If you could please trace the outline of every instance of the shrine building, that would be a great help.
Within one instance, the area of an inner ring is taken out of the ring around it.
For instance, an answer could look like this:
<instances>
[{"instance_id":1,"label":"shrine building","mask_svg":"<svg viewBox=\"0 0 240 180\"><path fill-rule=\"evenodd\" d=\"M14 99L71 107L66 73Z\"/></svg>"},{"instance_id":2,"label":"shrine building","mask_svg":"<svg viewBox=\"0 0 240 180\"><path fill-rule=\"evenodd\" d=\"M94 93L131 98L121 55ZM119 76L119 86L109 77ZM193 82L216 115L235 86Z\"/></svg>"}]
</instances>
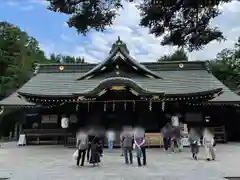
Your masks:
<instances>
[{"instance_id":1,"label":"shrine building","mask_svg":"<svg viewBox=\"0 0 240 180\"><path fill-rule=\"evenodd\" d=\"M240 124L237 113L240 102L240 96L233 92L212 75L208 67L208 63L204 61L184 61L174 62L170 61L156 62L145 62L141 63L133 58L125 43L118 39L113 45L107 57L98 64L39 64L36 68L33 76L30 80L14 93L0 102L0 106L5 108L10 107L23 108L25 113L24 117L20 120L21 132L25 133L29 141L34 141L35 136L40 141L55 138L60 144L65 132L61 127L61 120L63 116L69 117L70 121L67 131L68 144L71 144L77 130L82 127L92 126L101 126L105 128L112 128L120 131L123 126L127 125L144 127L147 132L160 132L161 127L169 120L168 116L176 113L180 115L180 121L192 126L210 126L216 129L215 135L218 141L225 141L237 136L240 140L240 134L238 128Z\"/></svg>"}]
</instances>

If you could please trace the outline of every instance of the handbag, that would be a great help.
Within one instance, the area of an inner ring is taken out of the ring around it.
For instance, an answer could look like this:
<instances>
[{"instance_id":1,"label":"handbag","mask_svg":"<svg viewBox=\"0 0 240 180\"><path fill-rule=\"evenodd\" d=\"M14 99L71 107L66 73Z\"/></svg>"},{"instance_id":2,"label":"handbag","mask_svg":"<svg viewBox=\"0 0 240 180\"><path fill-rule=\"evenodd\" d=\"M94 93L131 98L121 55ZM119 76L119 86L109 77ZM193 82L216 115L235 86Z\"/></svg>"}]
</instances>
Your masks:
<instances>
[{"instance_id":1,"label":"handbag","mask_svg":"<svg viewBox=\"0 0 240 180\"><path fill-rule=\"evenodd\" d=\"M136 149L136 145L137 144L133 143L133 149Z\"/></svg>"},{"instance_id":2,"label":"handbag","mask_svg":"<svg viewBox=\"0 0 240 180\"><path fill-rule=\"evenodd\" d=\"M139 157L143 156L142 155L142 150L140 149L141 148L135 147L136 152L136 156Z\"/></svg>"},{"instance_id":3,"label":"handbag","mask_svg":"<svg viewBox=\"0 0 240 180\"><path fill-rule=\"evenodd\" d=\"M78 157L78 150L77 150L73 153L73 157L76 161Z\"/></svg>"}]
</instances>

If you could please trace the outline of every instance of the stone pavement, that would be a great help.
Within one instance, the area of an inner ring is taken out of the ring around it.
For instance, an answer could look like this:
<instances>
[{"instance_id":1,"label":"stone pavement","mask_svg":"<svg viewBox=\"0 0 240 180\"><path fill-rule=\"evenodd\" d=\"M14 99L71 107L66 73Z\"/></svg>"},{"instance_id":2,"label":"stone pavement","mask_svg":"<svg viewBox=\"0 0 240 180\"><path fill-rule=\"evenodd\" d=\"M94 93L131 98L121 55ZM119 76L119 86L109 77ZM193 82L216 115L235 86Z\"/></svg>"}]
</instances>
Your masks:
<instances>
[{"instance_id":1,"label":"stone pavement","mask_svg":"<svg viewBox=\"0 0 240 180\"><path fill-rule=\"evenodd\" d=\"M125 165L119 150L114 150L114 152L110 153L105 152L101 165L94 168L86 163L86 167L80 168L75 166L75 162L72 157L74 149L70 149L59 146L36 146L16 147L15 143L5 143L0 149L0 179L6 177L10 178L10 180L219 180L227 176L240 176L240 144L235 144L217 145L217 160L213 162L206 162L204 159L204 149L201 148L200 159L197 161L192 160L188 148L184 148L184 152L173 154L165 152L161 149L147 149L147 159L148 163L146 167L138 167L136 164L136 159L133 165Z\"/></svg>"}]
</instances>

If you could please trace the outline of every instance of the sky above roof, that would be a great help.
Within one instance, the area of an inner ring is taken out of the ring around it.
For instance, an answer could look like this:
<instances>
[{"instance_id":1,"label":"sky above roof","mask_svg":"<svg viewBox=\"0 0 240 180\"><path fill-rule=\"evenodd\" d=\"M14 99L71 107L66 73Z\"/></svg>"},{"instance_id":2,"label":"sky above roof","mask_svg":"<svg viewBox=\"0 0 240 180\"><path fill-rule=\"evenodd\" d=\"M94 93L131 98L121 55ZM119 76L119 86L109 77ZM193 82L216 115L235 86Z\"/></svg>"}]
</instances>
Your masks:
<instances>
[{"instance_id":1,"label":"sky above roof","mask_svg":"<svg viewBox=\"0 0 240 180\"><path fill-rule=\"evenodd\" d=\"M63 14L52 12L47 9L47 4L45 0L5 0L0 3L0 21L7 21L16 25L26 32L31 36L35 37L40 43L40 45L47 55L51 53L60 53L65 55L80 56L84 56L87 62L100 62L107 56L112 44L116 41L118 36L126 43L131 55L139 61L156 61L157 58L167 54L172 53L175 49L169 46L160 46L160 38L156 38L148 33L148 29L138 26L140 19L138 11L133 3L125 3L124 9L120 11L119 15L116 19L113 26L109 28L104 32L99 32L93 31L84 36L77 34L76 30L67 26L66 21L69 17ZM237 39L240 34L240 22L238 18L240 17L240 2L234 1L232 3L221 5L222 15L213 20L213 24L218 26L223 32L227 39L226 41L220 43L216 42L213 42L206 46L203 50L191 53L189 55L190 60L205 60L214 59L217 53L221 51L224 48L232 48Z\"/></svg>"}]
</instances>

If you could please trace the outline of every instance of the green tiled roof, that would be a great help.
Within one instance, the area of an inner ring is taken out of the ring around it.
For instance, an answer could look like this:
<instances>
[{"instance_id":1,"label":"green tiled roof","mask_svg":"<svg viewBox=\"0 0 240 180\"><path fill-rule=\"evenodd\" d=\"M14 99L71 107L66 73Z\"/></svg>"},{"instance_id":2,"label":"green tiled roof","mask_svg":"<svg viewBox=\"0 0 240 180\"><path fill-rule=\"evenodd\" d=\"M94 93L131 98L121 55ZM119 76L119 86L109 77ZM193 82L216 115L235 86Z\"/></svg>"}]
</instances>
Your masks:
<instances>
[{"instance_id":1,"label":"green tiled roof","mask_svg":"<svg viewBox=\"0 0 240 180\"><path fill-rule=\"evenodd\" d=\"M67 97L72 96L75 94L80 94L85 92L92 91L102 83L106 77L98 76L88 79L82 77L88 77L89 74L93 73L97 70L101 70L105 65L106 69L106 62L111 60L112 57L117 53L121 53L125 58L123 61L127 60L133 66L145 74L151 75L153 78L145 76L131 76L131 79L137 87L141 87L143 92L161 92L167 95L184 95L201 93L218 89L222 89L224 93L210 101L220 103L229 102L240 103L240 96L231 91L217 79L207 70L205 62L201 61L171 62L149 63L140 63L133 59L129 54L119 47L112 51L108 58L97 65L98 64L60 64L40 65L35 74L27 83L14 94L0 102L0 105L28 105L32 104L18 97L17 93L22 94L26 94L34 96ZM113 77L121 77L121 75L117 75L113 73Z\"/></svg>"},{"instance_id":2,"label":"green tiled roof","mask_svg":"<svg viewBox=\"0 0 240 180\"><path fill-rule=\"evenodd\" d=\"M1 101L0 100L0 105L3 106L35 106L35 104L27 101L22 97L17 94L18 93L13 93L13 94Z\"/></svg>"},{"instance_id":3,"label":"green tiled roof","mask_svg":"<svg viewBox=\"0 0 240 180\"><path fill-rule=\"evenodd\" d=\"M202 68L204 63L202 62L188 62L189 67L193 67L193 69L189 68L184 70L185 69L176 70L178 64L176 63L169 63L172 69L165 67L166 70L154 71L154 72L159 74L163 79L136 78L132 78L136 83L142 86L145 90L160 92L158 91L164 92L167 94L178 94L199 93L203 91L209 91L213 89L219 88L223 88L223 93L218 97L212 100L213 102L228 101L240 101L240 97L231 91L218 80L210 73L206 69ZM94 89L104 78L87 79L78 81L77 79L83 75L83 73L76 73L64 72L58 71L60 72L40 73L35 76L21 88L18 92L40 95L57 96L66 96L70 95L85 92ZM155 64L157 65L161 68L161 64ZM168 65L164 62L164 66ZM158 66L154 66L155 69Z\"/></svg>"},{"instance_id":4,"label":"green tiled roof","mask_svg":"<svg viewBox=\"0 0 240 180\"><path fill-rule=\"evenodd\" d=\"M199 93L205 91L209 91L218 88L223 88L223 93L210 102L217 102L221 103L226 102L240 102L240 96L231 91L210 73L205 68L204 62L184 62L184 68L179 68L179 62L171 62L169 63L145 63L144 65L155 73L160 75L164 79L136 78L132 78L136 83L145 89L150 91L163 92L166 94L178 94ZM95 65L87 64L89 65L64 65L64 71L59 71L57 67L61 65L52 65L40 66L39 73L34 76L21 88L17 92L27 93L42 96L66 96L83 92L94 89L104 78L99 78L80 80L76 80ZM32 104L18 97L16 93L0 102L0 105L32 105Z\"/></svg>"}]
</instances>

